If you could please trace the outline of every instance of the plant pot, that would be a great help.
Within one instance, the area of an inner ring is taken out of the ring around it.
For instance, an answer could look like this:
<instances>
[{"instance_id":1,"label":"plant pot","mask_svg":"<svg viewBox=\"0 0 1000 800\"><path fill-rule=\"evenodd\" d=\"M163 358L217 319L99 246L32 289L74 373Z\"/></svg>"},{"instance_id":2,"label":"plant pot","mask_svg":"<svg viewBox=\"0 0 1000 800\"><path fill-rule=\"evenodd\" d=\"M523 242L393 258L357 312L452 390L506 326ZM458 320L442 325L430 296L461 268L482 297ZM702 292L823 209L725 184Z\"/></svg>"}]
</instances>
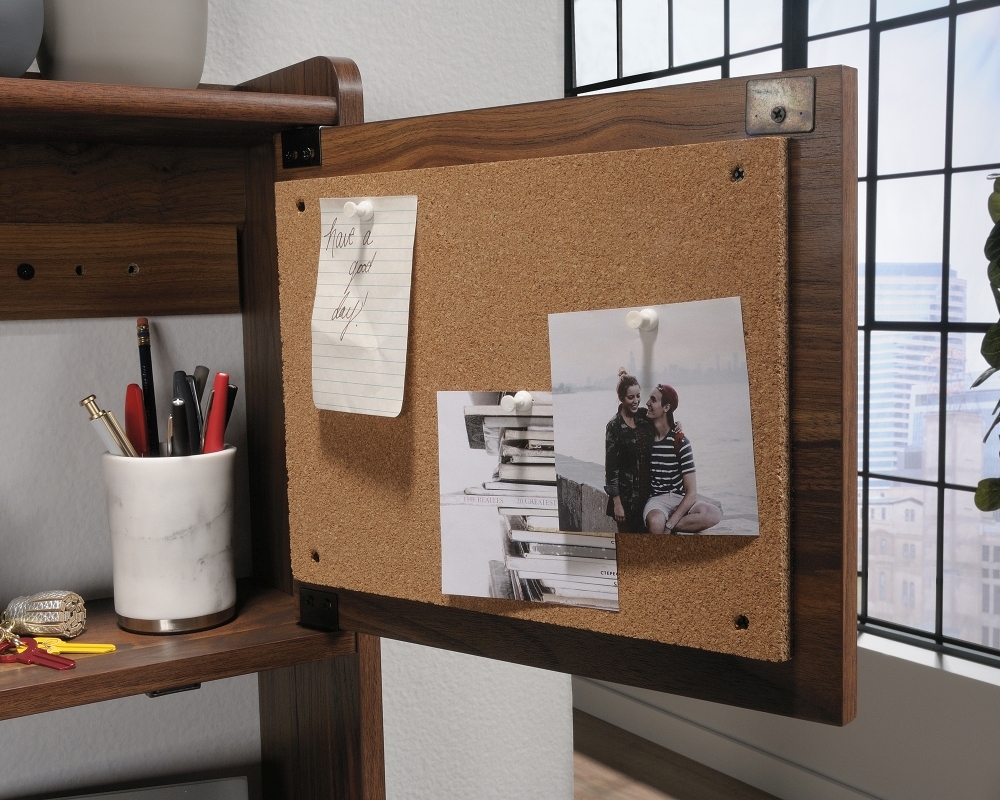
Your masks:
<instances>
[{"instance_id":1,"label":"plant pot","mask_svg":"<svg viewBox=\"0 0 1000 800\"><path fill-rule=\"evenodd\" d=\"M20 78L34 61L42 35L43 25L43 0L0 0L0 77Z\"/></svg>"},{"instance_id":2,"label":"plant pot","mask_svg":"<svg viewBox=\"0 0 1000 800\"><path fill-rule=\"evenodd\" d=\"M147 0L44 0L45 22L38 61L43 77L55 80L92 82L194 89L200 81L204 65L207 34L207 0L170 0L166 3Z\"/></svg>"}]
</instances>

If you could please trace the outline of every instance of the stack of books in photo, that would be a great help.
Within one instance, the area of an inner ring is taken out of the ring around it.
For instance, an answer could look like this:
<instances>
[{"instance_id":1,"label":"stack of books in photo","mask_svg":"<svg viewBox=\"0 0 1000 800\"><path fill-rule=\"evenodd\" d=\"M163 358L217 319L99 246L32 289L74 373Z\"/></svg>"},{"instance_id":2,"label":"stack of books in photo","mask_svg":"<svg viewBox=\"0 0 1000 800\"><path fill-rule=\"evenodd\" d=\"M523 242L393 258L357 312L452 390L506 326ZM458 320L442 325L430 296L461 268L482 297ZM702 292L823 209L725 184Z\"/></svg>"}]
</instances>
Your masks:
<instances>
[{"instance_id":1,"label":"stack of books in photo","mask_svg":"<svg viewBox=\"0 0 1000 800\"><path fill-rule=\"evenodd\" d=\"M536 395L530 416L505 412L500 406L475 406L465 408L470 444L497 454L498 464L491 480L464 490L468 501L497 505L503 540L504 564L510 583L510 595L513 599L618 610L616 546L614 535L560 532L551 405L544 402L548 397Z\"/></svg>"}]
</instances>

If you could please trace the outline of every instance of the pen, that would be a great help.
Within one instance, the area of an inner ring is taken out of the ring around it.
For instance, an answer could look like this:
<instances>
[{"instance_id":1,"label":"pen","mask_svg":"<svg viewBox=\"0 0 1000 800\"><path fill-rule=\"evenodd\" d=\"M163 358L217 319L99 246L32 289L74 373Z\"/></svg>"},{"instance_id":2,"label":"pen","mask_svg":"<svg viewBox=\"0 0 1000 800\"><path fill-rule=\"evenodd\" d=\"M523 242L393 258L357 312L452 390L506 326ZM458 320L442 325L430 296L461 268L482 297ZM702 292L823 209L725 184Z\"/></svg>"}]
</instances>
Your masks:
<instances>
[{"instance_id":1,"label":"pen","mask_svg":"<svg viewBox=\"0 0 1000 800\"><path fill-rule=\"evenodd\" d=\"M205 438L203 452L208 453L218 452L224 449L224 439L229 377L227 373L217 372L214 381L205 428Z\"/></svg>"},{"instance_id":2,"label":"pen","mask_svg":"<svg viewBox=\"0 0 1000 800\"><path fill-rule=\"evenodd\" d=\"M192 404L195 411L196 430L195 434L200 452L201 443L203 438L204 423L202 413L199 396L198 395L196 378L191 375L186 375L189 391L192 397Z\"/></svg>"},{"instance_id":3,"label":"pen","mask_svg":"<svg viewBox=\"0 0 1000 800\"><path fill-rule=\"evenodd\" d=\"M172 408L169 422L170 446L170 456L184 456L191 455L188 425L188 413L185 407L185 400L176 397L172 402Z\"/></svg>"},{"instance_id":4,"label":"pen","mask_svg":"<svg viewBox=\"0 0 1000 800\"><path fill-rule=\"evenodd\" d=\"M148 318L137 318L137 331L141 378L141 387L145 413L147 438L149 454L153 456L159 456L159 442L152 366L151 361L150 332Z\"/></svg>"},{"instance_id":5,"label":"pen","mask_svg":"<svg viewBox=\"0 0 1000 800\"><path fill-rule=\"evenodd\" d=\"M138 455L111 411L103 411L96 405L96 396L92 394L80 401L80 405L86 408L90 414L90 420L101 439L111 454L132 457L138 457Z\"/></svg>"},{"instance_id":6,"label":"pen","mask_svg":"<svg viewBox=\"0 0 1000 800\"><path fill-rule=\"evenodd\" d=\"M200 406L207 383L210 371L206 366L198 365L195 369L193 375L196 385L196 399Z\"/></svg>"},{"instance_id":7,"label":"pen","mask_svg":"<svg viewBox=\"0 0 1000 800\"><path fill-rule=\"evenodd\" d=\"M234 408L236 396L238 388L235 384L228 384L227 403L227 407L225 421L225 428L227 429Z\"/></svg>"},{"instance_id":8,"label":"pen","mask_svg":"<svg viewBox=\"0 0 1000 800\"><path fill-rule=\"evenodd\" d=\"M188 437L188 445L184 454L189 455L201 453L200 443L200 434L198 426L197 411L195 407L195 401L191 393L186 374L181 370L173 372L173 397L175 402L172 414L174 418L174 441L177 437L178 425L176 417L176 400L181 399L184 403L183 408L186 414L184 431Z\"/></svg>"},{"instance_id":9,"label":"pen","mask_svg":"<svg viewBox=\"0 0 1000 800\"><path fill-rule=\"evenodd\" d=\"M125 429L126 435L141 458L149 455L145 413L142 391L138 384L128 384L125 401Z\"/></svg>"}]
</instances>

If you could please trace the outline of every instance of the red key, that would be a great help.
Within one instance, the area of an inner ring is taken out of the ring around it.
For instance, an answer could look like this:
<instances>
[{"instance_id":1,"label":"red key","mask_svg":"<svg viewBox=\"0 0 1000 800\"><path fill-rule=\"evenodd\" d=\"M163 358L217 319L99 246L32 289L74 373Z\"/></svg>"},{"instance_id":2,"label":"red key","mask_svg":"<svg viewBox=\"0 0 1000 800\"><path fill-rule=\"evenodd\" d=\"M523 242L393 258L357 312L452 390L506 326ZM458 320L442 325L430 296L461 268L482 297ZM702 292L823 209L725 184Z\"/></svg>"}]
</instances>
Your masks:
<instances>
[{"instance_id":1,"label":"red key","mask_svg":"<svg viewBox=\"0 0 1000 800\"><path fill-rule=\"evenodd\" d=\"M59 670L65 670L75 667L75 662L68 658L48 653L40 648L34 638L28 637L20 637L22 642L27 648L22 652L14 655L14 659L20 663L40 665ZM0 659L7 659L10 655L3 655Z\"/></svg>"}]
</instances>

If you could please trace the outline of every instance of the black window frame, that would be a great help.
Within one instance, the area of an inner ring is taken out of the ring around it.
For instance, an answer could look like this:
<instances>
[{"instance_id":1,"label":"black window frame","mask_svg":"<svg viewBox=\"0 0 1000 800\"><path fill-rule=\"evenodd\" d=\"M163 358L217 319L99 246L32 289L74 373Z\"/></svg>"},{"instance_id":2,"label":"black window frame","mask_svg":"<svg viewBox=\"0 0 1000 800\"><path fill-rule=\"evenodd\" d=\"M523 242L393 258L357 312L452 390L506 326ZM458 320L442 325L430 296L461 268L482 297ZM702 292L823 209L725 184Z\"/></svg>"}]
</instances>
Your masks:
<instances>
[{"instance_id":1,"label":"black window frame","mask_svg":"<svg viewBox=\"0 0 1000 800\"><path fill-rule=\"evenodd\" d=\"M730 0L724 0L724 51L722 56L680 66L673 66L673 0L665 0L668 5L668 68L627 76L623 76L622 0L616 0L617 78L578 86L575 79L575 0L564 0L565 38L565 97L569 97L612 88L625 88L654 79L720 66L721 78L730 78L730 60L781 48L783 70L808 68L808 43L859 32L869 33L867 130L858 132L867 138L865 177L858 182L865 185L865 217L858 222L865 230L864 277L864 314L858 325L859 342L863 348L864 370L859 392L861 468L857 472L861 485L859 508L860 551L858 630L980 663L1000 668L1000 649L944 635L943 626L945 539L945 491L975 492L975 487L945 481L947 424L938 424L937 479L929 480L869 471L870 436L871 340L873 331L937 334L940 351L938 401L939 420L947 420L948 334L984 334L991 323L955 322L948 319L949 297L952 175L962 173L1000 170L1000 161L956 168L952 163L956 30L959 16L1000 6L1000 0L950 0L940 7L878 21L876 0L869 0L869 18L867 23L809 36L809 0L782 0L782 43L734 53L730 52ZM880 42L882 33L942 19L948 19L947 79L944 165L938 169L882 174L878 172L878 119ZM937 323L875 320L877 191L880 180L942 175L944 183L941 268L941 318ZM871 480L911 484L936 489L935 631L925 631L869 616L869 492Z\"/></svg>"}]
</instances>

